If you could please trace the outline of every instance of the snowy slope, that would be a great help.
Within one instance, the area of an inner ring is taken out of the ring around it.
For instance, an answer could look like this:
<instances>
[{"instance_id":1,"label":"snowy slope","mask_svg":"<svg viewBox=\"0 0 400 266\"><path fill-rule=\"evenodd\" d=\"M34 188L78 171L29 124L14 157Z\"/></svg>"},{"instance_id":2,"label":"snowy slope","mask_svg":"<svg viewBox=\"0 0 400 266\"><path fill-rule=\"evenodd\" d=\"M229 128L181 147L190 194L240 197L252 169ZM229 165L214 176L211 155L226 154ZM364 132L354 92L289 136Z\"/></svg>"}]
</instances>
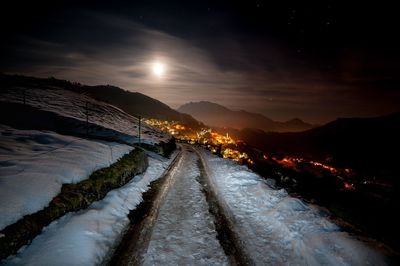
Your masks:
<instances>
[{"instance_id":1,"label":"snowy slope","mask_svg":"<svg viewBox=\"0 0 400 266\"><path fill-rule=\"evenodd\" d=\"M129 140L131 142L137 142L138 128L138 119L109 104L103 102L97 101L90 97L70 91L58 88L27 88L16 87L0 90L0 102L23 103L23 98L25 94L26 104L39 109L56 113L62 116L74 118L82 121L86 121L86 104L88 104L89 114L89 122L107 128L136 137ZM171 136L142 122L142 141L151 144L158 143L161 141L167 142Z\"/></svg>"},{"instance_id":2,"label":"snowy slope","mask_svg":"<svg viewBox=\"0 0 400 266\"><path fill-rule=\"evenodd\" d=\"M0 124L0 214L0 230L21 218L25 215L33 213L42 209L60 192L63 183L76 183L87 178L95 170L108 166L133 149L131 146L110 142L96 142L69 136L60 135L53 132L47 132L32 130L18 130Z\"/></svg>"},{"instance_id":3,"label":"snowy slope","mask_svg":"<svg viewBox=\"0 0 400 266\"><path fill-rule=\"evenodd\" d=\"M149 159L149 167L145 173L134 177L129 183L122 187L109 192L103 200L95 202L87 209L74 213L70 213L55 221L45 228L42 234L37 237L33 240L32 244L21 249L16 256L12 256L3 262L6 265L100 265L121 234L129 221L127 216L130 210L134 209L142 200L142 193L149 189L149 184L161 176L176 155L172 155L170 160L153 154Z\"/></svg>"},{"instance_id":4,"label":"snowy slope","mask_svg":"<svg viewBox=\"0 0 400 266\"><path fill-rule=\"evenodd\" d=\"M238 165L234 162L216 157L205 152L202 153L208 174L222 204L235 224L235 228L244 244L247 252L256 265L383 265L387 263L386 258L377 250L365 243L354 238L342 231L334 224L328 220L326 213L318 208L306 204L300 200L289 196L284 189L276 190L270 188L262 178L251 171L247 167Z\"/></svg>"}]
</instances>

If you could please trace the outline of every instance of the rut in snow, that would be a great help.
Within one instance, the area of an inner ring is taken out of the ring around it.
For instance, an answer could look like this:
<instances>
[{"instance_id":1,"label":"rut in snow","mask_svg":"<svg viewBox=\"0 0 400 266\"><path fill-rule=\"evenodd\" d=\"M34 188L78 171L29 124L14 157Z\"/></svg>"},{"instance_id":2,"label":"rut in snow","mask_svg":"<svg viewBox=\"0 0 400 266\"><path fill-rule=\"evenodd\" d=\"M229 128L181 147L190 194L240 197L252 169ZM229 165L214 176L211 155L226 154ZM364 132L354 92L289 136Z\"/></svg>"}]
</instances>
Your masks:
<instances>
[{"instance_id":1,"label":"rut in snow","mask_svg":"<svg viewBox=\"0 0 400 266\"><path fill-rule=\"evenodd\" d=\"M208 209L208 204L202 191L202 187L196 180L201 173L198 164L198 156L188 147L184 145L182 162L179 166L180 169L172 176L174 182L169 191L161 208L153 229L148 248L143 261L143 265L226 265L229 263L226 255L218 240L213 218Z\"/></svg>"}]
</instances>

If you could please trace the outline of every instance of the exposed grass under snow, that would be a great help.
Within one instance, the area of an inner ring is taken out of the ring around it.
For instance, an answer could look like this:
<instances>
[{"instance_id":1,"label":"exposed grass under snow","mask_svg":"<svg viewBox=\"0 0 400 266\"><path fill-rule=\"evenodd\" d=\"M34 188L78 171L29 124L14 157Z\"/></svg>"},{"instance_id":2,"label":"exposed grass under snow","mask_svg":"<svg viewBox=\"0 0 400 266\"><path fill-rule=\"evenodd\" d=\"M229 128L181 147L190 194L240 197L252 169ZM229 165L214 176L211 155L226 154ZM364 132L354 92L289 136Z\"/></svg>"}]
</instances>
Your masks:
<instances>
[{"instance_id":1,"label":"exposed grass under snow","mask_svg":"<svg viewBox=\"0 0 400 266\"><path fill-rule=\"evenodd\" d=\"M42 234L35 238L31 244L21 249L16 256L10 257L2 263L8 265L99 265L106 258L110 251L115 245L129 222L128 215L131 209L135 209L138 204L142 201L142 193L148 190L151 182L159 178L175 156L168 159L152 154L149 160L149 166L145 173L136 176L128 183L124 186L109 192L104 199L94 202L86 209L73 213L69 213L57 220L53 222L43 230Z\"/></svg>"},{"instance_id":2,"label":"exposed grass under snow","mask_svg":"<svg viewBox=\"0 0 400 266\"><path fill-rule=\"evenodd\" d=\"M49 203L61 190L62 184L76 183L88 178L93 171L108 166L133 149L131 146L107 142L96 142L74 137L57 134L53 132L48 132L33 130L17 130L8 126L0 125L0 214L0 231L10 224L14 223L25 215L36 212L46 207Z\"/></svg>"},{"instance_id":3,"label":"exposed grass under snow","mask_svg":"<svg viewBox=\"0 0 400 266\"><path fill-rule=\"evenodd\" d=\"M0 258L4 258L8 255L16 251L23 245L27 243L34 237L41 232L42 228L63 215L68 212L75 211L88 207L93 201L101 199L111 190L119 187L125 184L135 175L144 171L147 167L147 158L144 152L140 149L133 149L130 153L125 155L111 166L97 170L90 175L88 179L79 182L74 184L64 184L59 194L43 209L30 215L26 215L15 223L7 226L1 231L2 235L0 239ZM44 138L39 134L37 137L41 140L48 140L51 138ZM51 169L43 169L45 174ZM8 203L6 198L3 204ZM32 135L28 135L32 140Z\"/></svg>"}]
</instances>

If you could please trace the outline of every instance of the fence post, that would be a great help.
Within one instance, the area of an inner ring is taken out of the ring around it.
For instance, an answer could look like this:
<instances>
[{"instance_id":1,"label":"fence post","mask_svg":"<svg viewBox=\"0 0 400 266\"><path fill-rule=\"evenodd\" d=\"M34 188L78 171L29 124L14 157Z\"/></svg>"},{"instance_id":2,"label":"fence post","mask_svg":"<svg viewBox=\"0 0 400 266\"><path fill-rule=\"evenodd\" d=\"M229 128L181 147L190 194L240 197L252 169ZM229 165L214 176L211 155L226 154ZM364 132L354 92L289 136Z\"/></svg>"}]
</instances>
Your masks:
<instances>
[{"instance_id":1,"label":"fence post","mask_svg":"<svg viewBox=\"0 0 400 266\"><path fill-rule=\"evenodd\" d=\"M141 146L141 118L142 118L139 114L138 120L139 118L138 133L138 138L139 146Z\"/></svg>"},{"instance_id":2,"label":"fence post","mask_svg":"<svg viewBox=\"0 0 400 266\"><path fill-rule=\"evenodd\" d=\"M26 89L23 89L23 103L25 107L26 104Z\"/></svg>"}]
</instances>

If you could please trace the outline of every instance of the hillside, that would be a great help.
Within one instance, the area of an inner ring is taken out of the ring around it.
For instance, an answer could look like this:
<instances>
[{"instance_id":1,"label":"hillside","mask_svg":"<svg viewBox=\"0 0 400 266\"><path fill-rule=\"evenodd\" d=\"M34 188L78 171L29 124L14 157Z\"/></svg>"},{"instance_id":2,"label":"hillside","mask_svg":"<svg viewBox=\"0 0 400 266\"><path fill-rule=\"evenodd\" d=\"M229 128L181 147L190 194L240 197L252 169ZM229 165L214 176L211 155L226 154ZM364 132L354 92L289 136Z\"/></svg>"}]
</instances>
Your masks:
<instances>
[{"instance_id":1,"label":"hillside","mask_svg":"<svg viewBox=\"0 0 400 266\"><path fill-rule=\"evenodd\" d=\"M85 86L73 88L75 90L86 93L90 96L96 99L107 102L120 108L131 115L139 115L143 117L160 119L163 120L172 120L179 121L192 127L198 127L200 123L190 116L191 115L181 113L171 108L162 102L140 93L127 91L114 86L107 85L105 86Z\"/></svg>"},{"instance_id":2,"label":"hillside","mask_svg":"<svg viewBox=\"0 0 400 266\"><path fill-rule=\"evenodd\" d=\"M154 118L166 120L172 120L179 121L192 127L197 127L201 124L189 115L180 113L159 101L143 94L136 92L132 92L113 86L108 85L90 86L52 78L46 79L22 76L18 75L10 75L0 74L0 83L3 89L5 87L41 87L54 87L69 90L80 94L84 94L100 101L108 103L117 107L129 114L136 117L139 116L150 118Z\"/></svg>"},{"instance_id":3,"label":"hillside","mask_svg":"<svg viewBox=\"0 0 400 266\"><path fill-rule=\"evenodd\" d=\"M282 133L268 133L255 129L231 130L230 134L268 153L301 155L322 160L329 159L336 165L360 169L367 172L371 171L376 174L390 178L395 178L389 173L395 173L397 163L400 158L398 152L400 148L400 142L398 137L400 134L400 112L384 116L372 118L340 118L325 125L302 132Z\"/></svg>"},{"instance_id":4,"label":"hillside","mask_svg":"<svg viewBox=\"0 0 400 266\"><path fill-rule=\"evenodd\" d=\"M174 140L171 135L165 133L142 122L140 138L138 132L139 127L137 118L112 105L92 98L87 95L80 94L70 90L64 89L65 86L48 85L48 80L14 76L3 76L0 80L0 123L19 129L26 129L49 130L62 134L66 134L81 137L87 137L105 140L117 141L121 143L125 143L132 144L140 142L142 146L145 145L157 152L167 154L174 145ZM74 85L72 83L55 80L58 82Z\"/></svg>"},{"instance_id":5,"label":"hillside","mask_svg":"<svg viewBox=\"0 0 400 266\"><path fill-rule=\"evenodd\" d=\"M268 132L268 131L281 132L293 132L306 130L312 128L312 125L305 122L297 118L284 122L275 121L261 114L253 113L242 110L238 111L234 111L215 103L203 101L199 102L192 102L185 104L178 108L178 112L186 113L191 115L198 120L199 120L212 127L224 127L237 129L250 128L258 128Z\"/></svg>"}]
</instances>

